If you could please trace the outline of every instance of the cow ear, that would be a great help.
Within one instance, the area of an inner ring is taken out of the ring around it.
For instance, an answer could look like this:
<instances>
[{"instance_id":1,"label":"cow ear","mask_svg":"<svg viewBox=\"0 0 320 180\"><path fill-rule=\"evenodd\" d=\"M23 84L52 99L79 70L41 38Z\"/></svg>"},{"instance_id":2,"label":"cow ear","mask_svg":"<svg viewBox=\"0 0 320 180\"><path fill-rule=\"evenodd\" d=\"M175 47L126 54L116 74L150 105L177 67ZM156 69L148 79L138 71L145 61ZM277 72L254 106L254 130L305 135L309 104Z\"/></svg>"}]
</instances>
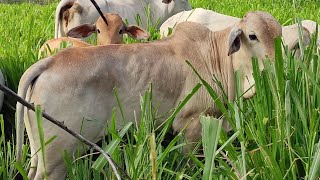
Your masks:
<instances>
[{"instance_id":1,"label":"cow ear","mask_svg":"<svg viewBox=\"0 0 320 180\"><path fill-rule=\"evenodd\" d=\"M64 11L62 16L64 20L68 22L70 14L69 9L66 9L68 10Z\"/></svg>"},{"instance_id":2,"label":"cow ear","mask_svg":"<svg viewBox=\"0 0 320 180\"><path fill-rule=\"evenodd\" d=\"M126 33L131 37L135 39L141 40L144 39L148 39L150 36L148 32L141 28L137 26L129 26L125 28L125 33Z\"/></svg>"},{"instance_id":3,"label":"cow ear","mask_svg":"<svg viewBox=\"0 0 320 180\"><path fill-rule=\"evenodd\" d=\"M240 36L242 33L243 32L242 29L238 28L233 28L230 33L229 36L229 42L228 47L229 45L228 56L229 56L234 53L238 51L240 48L241 43L240 40Z\"/></svg>"},{"instance_id":4,"label":"cow ear","mask_svg":"<svg viewBox=\"0 0 320 180\"><path fill-rule=\"evenodd\" d=\"M163 0L162 3L167 4L168 4L173 1L171 0Z\"/></svg>"},{"instance_id":5,"label":"cow ear","mask_svg":"<svg viewBox=\"0 0 320 180\"><path fill-rule=\"evenodd\" d=\"M84 24L82 25L81 25L77 27L73 28L67 32L67 36L77 38L83 38L87 37L93 33L96 32L96 25Z\"/></svg>"}]
</instances>

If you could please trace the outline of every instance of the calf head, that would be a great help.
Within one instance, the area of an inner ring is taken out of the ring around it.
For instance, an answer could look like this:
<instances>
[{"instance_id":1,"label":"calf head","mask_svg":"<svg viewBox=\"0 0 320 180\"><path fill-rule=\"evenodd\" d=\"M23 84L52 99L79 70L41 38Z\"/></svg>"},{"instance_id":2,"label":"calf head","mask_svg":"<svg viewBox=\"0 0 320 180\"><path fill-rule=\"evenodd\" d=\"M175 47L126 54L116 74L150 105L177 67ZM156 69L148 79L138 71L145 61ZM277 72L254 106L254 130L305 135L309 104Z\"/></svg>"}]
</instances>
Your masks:
<instances>
[{"instance_id":1,"label":"calf head","mask_svg":"<svg viewBox=\"0 0 320 180\"><path fill-rule=\"evenodd\" d=\"M126 34L135 39L146 39L149 37L149 33L147 32L143 29L137 26L126 26L123 21L121 17L119 15L112 13L105 13L104 15L108 23L108 25L105 23L101 17L99 17L96 23L92 25L88 24L81 25L70 30L67 34L68 36L76 38L83 38L87 37L93 33L97 33L97 44L99 45L112 44L119 44L123 42L123 35Z\"/></svg>"},{"instance_id":2,"label":"calf head","mask_svg":"<svg viewBox=\"0 0 320 180\"><path fill-rule=\"evenodd\" d=\"M244 76L243 79L243 91L246 92L243 97L247 98L251 97L255 93L254 84L254 79L252 75L252 58L257 58L258 60L260 69L263 69L263 61L267 58L273 60L275 55L274 44L274 39L277 37L282 35L282 28L278 21L274 17L268 13L262 12L250 12L245 15L243 19L232 28L229 34L229 41L227 45L229 49L228 52L228 56L232 55L232 64L235 71L241 69Z\"/></svg>"}]
</instances>

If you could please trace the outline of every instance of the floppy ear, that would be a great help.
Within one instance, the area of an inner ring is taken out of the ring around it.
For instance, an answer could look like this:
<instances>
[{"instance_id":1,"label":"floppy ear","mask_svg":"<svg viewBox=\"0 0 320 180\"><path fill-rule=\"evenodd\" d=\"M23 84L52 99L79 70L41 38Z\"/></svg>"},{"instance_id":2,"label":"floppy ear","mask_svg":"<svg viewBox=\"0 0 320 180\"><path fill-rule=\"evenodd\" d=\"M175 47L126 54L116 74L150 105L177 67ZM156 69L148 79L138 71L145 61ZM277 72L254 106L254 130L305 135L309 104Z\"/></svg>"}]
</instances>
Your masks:
<instances>
[{"instance_id":1,"label":"floppy ear","mask_svg":"<svg viewBox=\"0 0 320 180\"><path fill-rule=\"evenodd\" d=\"M84 24L82 25L81 25L77 27L73 28L67 32L67 36L77 38L83 38L87 37L93 33L96 32L96 25Z\"/></svg>"},{"instance_id":2,"label":"floppy ear","mask_svg":"<svg viewBox=\"0 0 320 180\"><path fill-rule=\"evenodd\" d=\"M233 28L230 33L229 36L229 42L228 46L229 44L228 56L229 56L234 53L238 51L240 48L241 43L240 40L240 36L243 32L242 29L238 28Z\"/></svg>"},{"instance_id":3,"label":"floppy ear","mask_svg":"<svg viewBox=\"0 0 320 180\"><path fill-rule=\"evenodd\" d=\"M141 40L144 39L148 39L150 36L148 32L141 28L137 26L129 26L125 28L125 33L126 33L131 37L135 39Z\"/></svg>"},{"instance_id":4,"label":"floppy ear","mask_svg":"<svg viewBox=\"0 0 320 180\"><path fill-rule=\"evenodd\" d=\"M163 0L162 3L167 4L168 4L173 0Z\"/></svg>"}]
</instances>

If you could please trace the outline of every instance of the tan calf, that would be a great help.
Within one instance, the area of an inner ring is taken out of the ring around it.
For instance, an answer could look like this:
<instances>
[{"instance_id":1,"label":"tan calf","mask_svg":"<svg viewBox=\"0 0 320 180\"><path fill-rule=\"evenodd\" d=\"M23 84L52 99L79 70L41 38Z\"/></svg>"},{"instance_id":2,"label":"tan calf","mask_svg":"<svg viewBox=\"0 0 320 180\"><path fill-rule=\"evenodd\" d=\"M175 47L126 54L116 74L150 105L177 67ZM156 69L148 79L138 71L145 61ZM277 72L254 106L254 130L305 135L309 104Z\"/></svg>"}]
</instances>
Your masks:
<instances>
[{"instance_id":1,"label":"tan calf","mask_svg":"<svg viewBox=\"0 0 320 180\"><path fill-rule=\"evenodd\" d=\"M157 107L160 114L175 108L184 97L199 83L199 79L184 60L189 61L203 78L211 85L218 94L222 94L221 89L212 79L213 75L220 81L230 101L235 100L235 88L234 71L241 69L244 75L242 79L245 91L255 83L252 73L252 58L257 57L262 70L265 57L274 58L274 39L281 35L281 26L270 14L263 12L250 12L236 24L220 31L214 32L196 23L186 22L179 24L173 34L165 39L148 43L103 46L80 48L70 48L55 55L39 61L28 69L21 78L18 90L20 96L35 104L40 104L46 112L61 121L72 130L79 132L91 141L96 142L102 137L105 127L112 114L112 109L117 106L117 101L113 94L114 87L118 88L127 121L134 121L134 111L140 119L139 95L146 91L151 82L153 83L153 102ZM71 155L79 144L78 140L44 119L43 126L45 140L57 135L55 140L46 146L45 156L47 173L50 180L63 179L66 173L66 169L62 156L64 149ZM200 139L201 125L198 118L201 113L213 115L220 113L205 88L201 88L189 101L177 116L173 124L173 129L178 132L191 121L185 132L185 136L189 144ZM40 147L39 137L34 113L24 108L18 102L17 107L17 159L21 160L21 152L23 132L23 119L25 123L30 143L32 158L30 171L28 175L30 179L43 179L44 171L43 156L37 151ZM121 128L127 123L117 116L117 129ZM253 88L245 94L246 98L253 96L255 92ZM161 123L163 119L154 123ZM187 146L187 150L193 146Z\"/></svg>"},{"instance_id":2,"label":"tan calf","mask_svg":"<svg viewBox=\"0 0 320 180\"><path fill-rule=\"evenodd\" d=\"M83 47L92 46L90 44L75 38L83 38L87 37L93 33L97 33L97 45L118 44L123 43L123 35L126 34L135 39L146 39L149 37L149 33L137 26L126 26L123 21L121 17L117 14L111 13L105 13L104 15L107 20L108 26L100 16L94 25L87 24L81 25L70 30L67 34L70 37L62 37L55 39L47 40L40 49L39 54L45 53L48 57L53 50L60 49L61 45L63 42L67 43L67 47Z\"/></svg>"}]
</instances>

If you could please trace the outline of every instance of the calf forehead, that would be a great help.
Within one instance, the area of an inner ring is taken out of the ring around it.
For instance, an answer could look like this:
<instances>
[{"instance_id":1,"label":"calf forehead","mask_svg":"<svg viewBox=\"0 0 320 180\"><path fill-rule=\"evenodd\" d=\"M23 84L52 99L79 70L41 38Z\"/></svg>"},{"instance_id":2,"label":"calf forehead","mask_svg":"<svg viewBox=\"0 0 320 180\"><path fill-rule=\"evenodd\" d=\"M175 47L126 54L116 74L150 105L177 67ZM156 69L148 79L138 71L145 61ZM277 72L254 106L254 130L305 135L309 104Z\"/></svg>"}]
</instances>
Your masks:
<instances>
[{"instance_id":1,"label":"calf forehead","mask_svg":"<svg viewBox=\"0 0 320 180\"><path fill-rule=\"evenodd\" d=\"M278 36L282 35L282 28L280 24L271 14L264 12L256 11L258 12L251 12L246 14L242 21L242 23L245 23L248 28L260 33L266 35L270 36L274 38Z\"/></svg>"},{"instance_id":2,"label":"calf forehead","mask_svg":"<svg viewBox=\"0 0 320 180\"><path fill-rule=\"evenodd\" d=\"M118 26L122 26L123 24L122 18L117 14L111 13L108 13L104 14L104 15L108 23L111 27ZM106 25L104 21L100 16L97 21L97 26L104 26Z\"/></svg>"}]
</instances>

